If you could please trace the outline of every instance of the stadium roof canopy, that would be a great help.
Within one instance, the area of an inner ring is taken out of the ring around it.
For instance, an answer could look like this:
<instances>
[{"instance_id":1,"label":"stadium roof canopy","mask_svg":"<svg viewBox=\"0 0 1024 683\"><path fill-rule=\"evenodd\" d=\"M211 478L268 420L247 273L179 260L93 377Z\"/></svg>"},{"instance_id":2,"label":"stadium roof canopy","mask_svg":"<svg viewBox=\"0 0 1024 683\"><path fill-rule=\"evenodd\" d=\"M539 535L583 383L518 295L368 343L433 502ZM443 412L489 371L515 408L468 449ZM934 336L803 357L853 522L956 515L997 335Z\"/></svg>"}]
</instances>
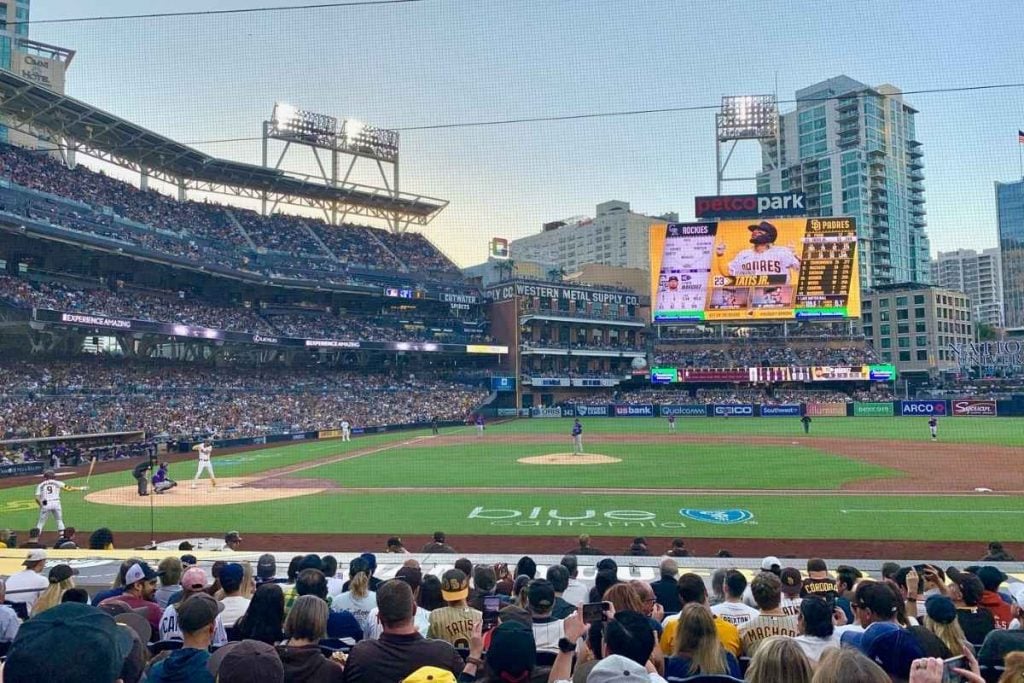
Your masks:
<instances>
[{"instance_id":1,"label":"stadium roof canopy","mask_svg":"<svg viewBox=\"0 0 1024 683\"><path fill-rule=\"evenodd\" d=\"M71 97L50 90L0 68L0 113L9 119L10 127L175 185L184 190L212 192L320 209L330 214L342 213L386 219L397 222L427 224L447 205L447 201L408 193L396 194L388 189L350 183L332 186L272 168L215 158Z\"/></svg>"}]
</instances>

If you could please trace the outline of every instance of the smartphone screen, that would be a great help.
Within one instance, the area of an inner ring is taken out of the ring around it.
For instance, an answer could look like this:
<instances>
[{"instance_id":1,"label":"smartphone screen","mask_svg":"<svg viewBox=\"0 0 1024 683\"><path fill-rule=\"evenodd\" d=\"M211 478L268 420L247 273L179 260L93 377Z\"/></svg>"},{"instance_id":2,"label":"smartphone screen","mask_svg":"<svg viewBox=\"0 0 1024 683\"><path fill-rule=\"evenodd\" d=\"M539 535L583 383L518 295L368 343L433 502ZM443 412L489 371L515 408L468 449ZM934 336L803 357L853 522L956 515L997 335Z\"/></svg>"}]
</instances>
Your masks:
<instances>
[{"instance_id":1,"label":"smartphone screen","mask_svg":"<svg viewBox=\"0 0 1024 683\"><path fill-rule=\"evenodd\" d=\"M587 603L583 605L582 612L584 623L590 624L593 623L599 623L606 620L605 613L605 603L601 602L594 603Z\"/></svg>"},{"instance_id":2,"label":"smartphone screen","mask_svg":"<svg viewBox=\"0 0 1024 683\"><path fill-rule=\"evenodd\" d=\"M956 668L964 668L968 666L963 655L950 658L944 660L942 683L962 683L963 679L960 675L952 670Z\"/></svg>"},{"instance_id":3,"label":"smartphone screen","mask_svg":"<svg viewBox=\"0 0 1024 683\"><path fill-rule=\"evenodd\" d=\"M483 615L483 630L486 631L494 628L497 624L501 604L500 597L496 595L488 595L483 597L483 604L484 608Z\"/></svg>"}]
</instances>

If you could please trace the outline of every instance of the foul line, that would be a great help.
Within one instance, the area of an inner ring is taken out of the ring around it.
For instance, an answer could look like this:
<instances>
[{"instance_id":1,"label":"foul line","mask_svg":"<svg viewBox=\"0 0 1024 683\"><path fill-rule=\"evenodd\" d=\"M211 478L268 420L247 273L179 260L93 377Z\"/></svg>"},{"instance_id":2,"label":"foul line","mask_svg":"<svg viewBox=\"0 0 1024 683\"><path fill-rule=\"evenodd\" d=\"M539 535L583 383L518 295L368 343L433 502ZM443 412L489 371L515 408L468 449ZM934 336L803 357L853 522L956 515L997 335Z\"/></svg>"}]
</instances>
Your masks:
<instances>
[{"instance_id":1,"label":"foul line","mask_svg":"<svg viewBox=\"0 0 1024 683\"><path fill-rule=\"evenodd\" d=\"M1006 514L1017 515L1024 514L1024 510L937 510L911 509L840 509L841 514L858 513L899 513L922 514L947 514L951 512L958 514L964 513L969 514Z\"/></svg>"}]
</instances>

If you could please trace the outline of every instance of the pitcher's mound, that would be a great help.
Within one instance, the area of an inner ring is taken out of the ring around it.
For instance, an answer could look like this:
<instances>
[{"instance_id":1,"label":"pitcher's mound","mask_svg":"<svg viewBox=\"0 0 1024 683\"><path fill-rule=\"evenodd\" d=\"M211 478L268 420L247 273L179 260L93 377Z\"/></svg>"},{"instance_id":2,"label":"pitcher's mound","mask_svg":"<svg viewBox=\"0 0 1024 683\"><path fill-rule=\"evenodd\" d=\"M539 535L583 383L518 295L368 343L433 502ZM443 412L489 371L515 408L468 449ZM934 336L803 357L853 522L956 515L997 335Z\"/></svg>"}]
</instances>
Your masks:
<instances>
[{"instance_id":1,"label":"pitcher's mound","mask_svg":"<svg viewBox=\"0 0 1024 683\"><path fill-rule=\"evenodd\" d=\"M208 479L201 480L196 488L191 488L189 481L179 482L178 486L162 494L138 495L136 485L111 488L88 493L84 500L93 503L122 506L147 507L152 503L156 507L189 507L236 504L289 498L320 493L332 487L328 481L317 487L308 480L295 480L294 485L285 485L265 487L261 484L275 482L257 477L241 477L237 478L218 478L216 487L212 486Z\"/></svg>"},{"instance_id":2,"label":"pitcher's mound","mask_svg":"<svg viewBox=\"0 0 1024 683\"><path fill-rule=\"evenodd\" d=\"M518 459L518 462L531 465L595 465L615 463L620 462L622 459L599 454L592 454L552 453L543 455L526 457Z\"/></svg>"}]
</instances>

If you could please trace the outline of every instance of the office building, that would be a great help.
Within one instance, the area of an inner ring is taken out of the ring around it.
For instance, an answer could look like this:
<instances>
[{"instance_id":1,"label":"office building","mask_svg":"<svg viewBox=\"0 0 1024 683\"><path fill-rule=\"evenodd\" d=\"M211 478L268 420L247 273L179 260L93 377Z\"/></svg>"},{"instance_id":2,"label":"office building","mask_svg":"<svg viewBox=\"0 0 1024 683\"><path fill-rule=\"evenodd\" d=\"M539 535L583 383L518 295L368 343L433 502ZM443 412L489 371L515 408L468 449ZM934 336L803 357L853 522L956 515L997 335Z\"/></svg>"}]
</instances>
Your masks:
<instances>
[{"instance_id":1,"label":"office building","mask_svg":"<svg viewBox=\"0 0 1024 683\"><path fill-rule=\"evenodd\" d=\"M1024 179L1018 181L1006 183L996 183L997 222L1002 264L1002 279L1005 326L1009 329L1024 329Z\"/></svg>"},{"instance_id":2,"label":"office building","mask_svg":"<svg viewBox=\"0 0 1024 683\"><path fill-rule=\"evenodd\" d=\"M757 192L804 191L809 215L851 216L856 219L860 249L861 284L865 288L908 282L926 283L930 280L929 249L925 220L922 149L915 133L915 109L903 101L900 90L890 85L871 87L842 75L796 91L796 111L781 115L778 139L762 141L762 169L757 178Z\"/></svg>"},{"instance_id":3,"label":"office building","mask_svg":"<svg viewBox=\"0 0 1024 683\"><path fill-rule=\"evenodd\" d=\"M895 364L899 372L936 372L955 369L957 364L952 348L952 344L974 342L975 335L970 298L961 292L923 284L882 285L865 294L862 304L862 322L864 334L871 343L882 362Z\"/></svg>"},{"instance_id":4,"label":"office building","mask_svg":"<svg viewBox=\"0 0 1024 683\"><path fill-rule=\"evenodd\" d=\"M966 293L971 300L974 321L998 327L1003 327L1003 290L999 248L991 248L979 253L973 250L963 249L951 252L939 252L938 257L932 261L932 283L939 287Z\"/></svg>"},{"instance_id":5,"label":"office building","mask_svg":"<svg viewBox=\"0 0 1024 683\"><path fill-rule=\"evenodd\" d=\"M540 233L514 240L510 244L511 259L555 264L566 272L576 271L586 264L596 263L625 268L649 269L649 226L656 223L678 222L678 215L649 216L632 212L627 201L609 201L597 205L595 218L579 217L546 223Z\"/></svg>"}]
</instances>

